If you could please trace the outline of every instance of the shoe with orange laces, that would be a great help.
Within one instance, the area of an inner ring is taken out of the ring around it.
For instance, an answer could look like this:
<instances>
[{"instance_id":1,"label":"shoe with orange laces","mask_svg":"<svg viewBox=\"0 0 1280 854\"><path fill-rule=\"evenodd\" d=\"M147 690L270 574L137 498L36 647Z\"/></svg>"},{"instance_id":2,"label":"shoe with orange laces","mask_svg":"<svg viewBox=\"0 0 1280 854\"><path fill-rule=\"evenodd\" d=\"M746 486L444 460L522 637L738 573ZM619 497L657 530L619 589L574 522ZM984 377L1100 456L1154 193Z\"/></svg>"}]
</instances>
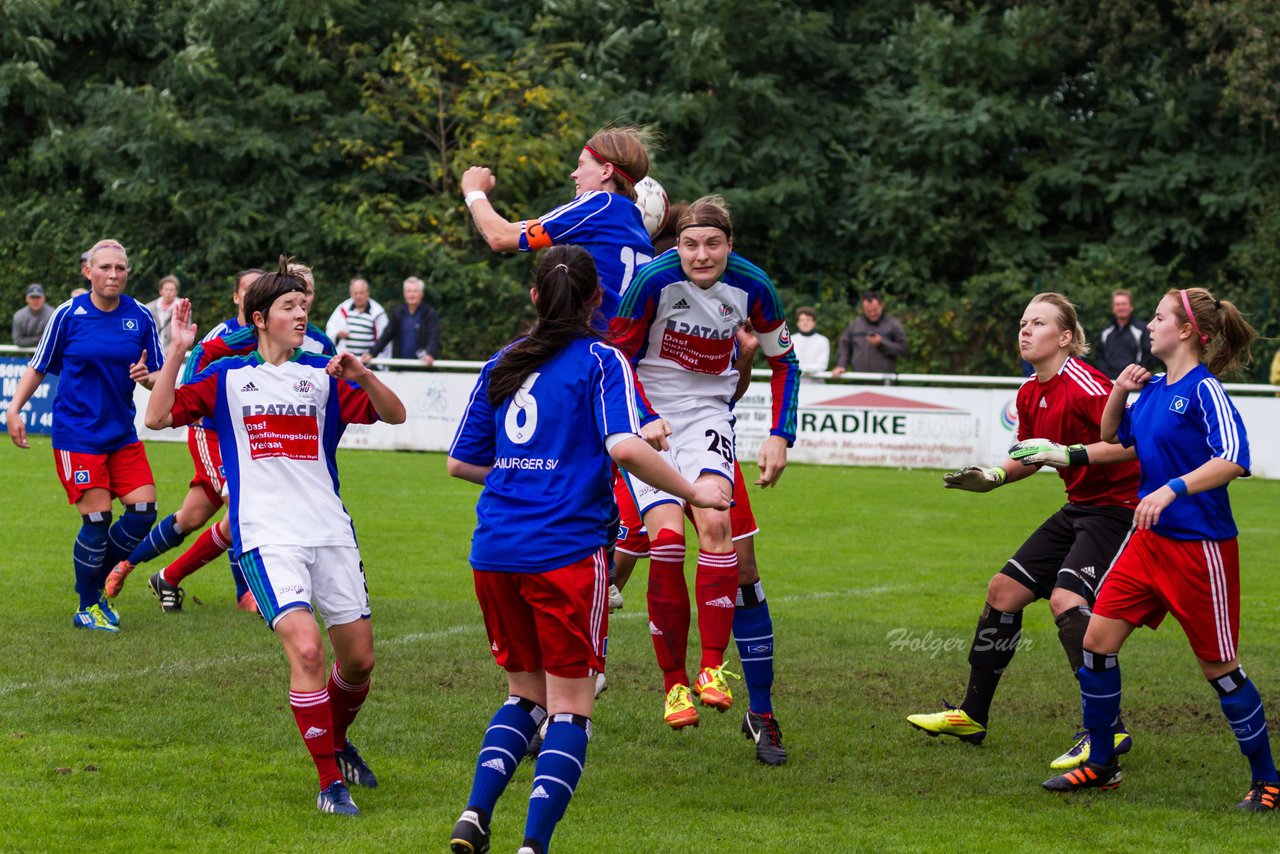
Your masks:
<instances>
[{"instance_id":1,"label":"shoe with orange laces","mask_svg":"<svg viewBox=\"0 0 1280 854\"><path fill-rule=\"evenodd\" d=\"M675 684L666 696L664 714L664 720L671 728L676 730L689 726L699 726L699 715L691 700L689 686L682 684Z\"/></svg>"},{"instance_id":2,"label":"shoe with orange laces","mask_svg":"<svg viewBox=\"0 0 1280 854\"><path fill-rule=\"evenodd\" d=\"M107 598L116 598L122 589L126 579L135 567L127 560L122 560L108 573L104 587L104 592Z\"/></svg>"},{"instance_id":3,"label":"shoe with orange laces","mask_svg":"<svg viewBox=\"0 0 1280 854\"><path fill-rule=\"evenodd\" d=\"M1042 785L1046 790L1058 792L1069 792L1092 788L1107 790L1118 787L1123 777L1118 758L1113 755L1108 763L1102 766L1089 761L1079 767L1045 781Z\"/></svg>"},{"instance_id":4,"label":"shoe with orange laces","mask_svg":"<svg viewBox=\"0 0 1280 854\"><path fill-rule=\"evenodd\" d=\"M251 591L246 591L239 599L236 606L238 610L256 614L260 612L256 604L256 600Z\"/></svg>"},{"instance_id":5,"label":"shoe with orange laces","mask_svg":"<svg viewBox=\"0 0 1280 854\"><path fill-rule=\"evenodd\" d=\"M1275 810L1280 796L1280 782L1255 780L1245 798L1237 805L1237 809L1245 811L1268 812Z\"/></svg>"},{"instance_id":6,"label":"shoe with orange laces","mask_svg":"<svg viewBox=\"0 0 1280 854\"><path fill-rule=\"evenodd\" d=\"M739 675L726 670L723 664L716 668L704 667L699 674L693 685L693 690L703 705L712 707L724 712L731 708L734 701L726 677L742 678Z\"/></svg>"}]
</instances>

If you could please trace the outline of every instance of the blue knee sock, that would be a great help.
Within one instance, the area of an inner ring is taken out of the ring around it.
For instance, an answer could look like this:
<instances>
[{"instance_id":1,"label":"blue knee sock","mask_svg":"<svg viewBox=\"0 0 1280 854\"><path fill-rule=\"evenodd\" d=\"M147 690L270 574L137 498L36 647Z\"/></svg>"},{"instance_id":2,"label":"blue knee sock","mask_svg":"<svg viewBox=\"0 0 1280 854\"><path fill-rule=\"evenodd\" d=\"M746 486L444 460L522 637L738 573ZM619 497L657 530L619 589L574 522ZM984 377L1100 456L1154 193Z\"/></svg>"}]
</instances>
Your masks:
<instances>
[{"instance_id":1,"label":"blue knee sock","mask_svg":"<svg viewBox=\"0 0 1280 854\"><path fill-rule=\"evenodd\" d=\"M155 525L137 547L133 549L128 558L129 562L135 566L154 559L163 553L179 545L185 537L186 533L176 519L176 514L171 514Z\"/></svg>"},{"instance_id":2,"label":"blue knee sock","mask_svg":"<svg viewBox=\"0 0 1280 854\"><path fill-rule=\"evenodd\" d=\"M568 714L553 715L536 762L525 831L526 845L531 841L538 843L535 850L545 853L549 850L549 841L557 823L562 818L582 774L591 728L591 718Z\"/></svg>"},{"instance_id":3,"label":"blue knee sock","mask_svg":"<svg viewBox=\"0 0 1280 854\"><path fill-rule=\"evenodd\" d=\"M73 556L75 572L75 589L79 598L79 610L83 610L97 603L102 596L102 585L99 581L100 576L105 577L102 568L107 547L112 515L110 511L82 514L82 526L77 535L73 548Z\"/></svg>"},{"instance_id":4,"label":"blue knee sock","mask_svg":"<svg viewBox=\"0 0 1280 854\"><path fill-rule=\"evenodd\" d=\"M510 696L494 715L483 739L476 766L468 807L479 812L487 825L495 806L528 749L529 743L546 714L544 709L528 699Z\"/></svg>"},{"instance_id":5,"label":"blue knee sock","mask_svg":"<svg viewBox=\"0 0 1280 854\"><path fill-rule=\"evenodd\" d=\"M1084 664L1077 673L1081 690L1083 723L1090 736L1090 762L1097 764L1107 764L1114 754L1114 737L1121 704L1121 677L1117 654L1104 655L1083 649Z\"/></svg>"},{"instance_id":6,"label":"blue knee sock","mask_svg":"<svg viewBox=\"0 0 1280 854\"><path fill-rule=\"evenodd\" d=\"M773 680L773 658L774 648L773 627L768 605L761 584L758 580L753 584L739 586L733 622L733 632L749 696L749 709L757 714L772 714L771 691Z\"/></svg>"},{"instance_id":7,"label":"blue knee sock","mask_svg":"<svg viewBox=\"0 0 1280 854\"><path fill-rule=\"evenodd\" d=\"M101 589L107 575L119 561L126 559L147 535L157 518L156 503L151 502L125 505L125 511L109 529L107 549L98 585Z\"/></svg>"},{"instance_id":8,"label":"blue knee sock","mask_svg":"<svg viewBox=\"0 0 1280 854\"><path fill-rule=\"evenodd\" d=\"M249 586L239 562L237 558L231 556L230 550L228 555L235 588L235 595L237 603L249 590Z\"/></svg>"},{"instance_id":9,"label":"blue knee sock","mask_svg":"<svg viewBox=\"0 0 1280 854\"><path fill-rule=\"evenodd\" d=\"M1239 748L1249 761L1253 780L1269 782L1280 780L1271 754L1266 720L1261 698L1254 684L1244 673L1242 669L1238 669L1210 681L1219 695L1221 707L1239 743Z\"/></svg>"}]
</instances>

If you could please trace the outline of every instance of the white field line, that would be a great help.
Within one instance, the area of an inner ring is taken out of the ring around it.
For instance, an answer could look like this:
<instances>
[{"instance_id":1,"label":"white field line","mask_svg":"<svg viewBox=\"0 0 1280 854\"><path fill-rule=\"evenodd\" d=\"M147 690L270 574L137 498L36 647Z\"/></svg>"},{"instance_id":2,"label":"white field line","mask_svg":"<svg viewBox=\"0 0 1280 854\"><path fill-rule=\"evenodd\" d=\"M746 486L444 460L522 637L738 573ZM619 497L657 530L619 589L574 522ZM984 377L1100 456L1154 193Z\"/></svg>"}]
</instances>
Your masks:
<instances>
[{"instance_id":1,"label":"white field line","mask_svg":"<svg viewBox=\"0 0 1280 854\"><path fill-rule=\"evenodd\" d=\"M209 656L196 659L182 659L125 671L96 672L69 677L27 681L0 686L0 698L26 691L45 691L87 686L123 680L134 681L151 676L165 676L191 673L209 669L237 665L254 664L283 658L280 648L273 647L259 652ZM389 638L376 638L376 648L400 646L439 640L456 635L483 632L482 622L478 621L432 631L412 633ZM770 600L780 603L806 601L816 599L867 596L875 596L892 590L894 586L883 585L874 587L796 594ZM647 612L640 610L625 610L610 615L610 622L647 619Z\"/></svg>"}]
</instances>

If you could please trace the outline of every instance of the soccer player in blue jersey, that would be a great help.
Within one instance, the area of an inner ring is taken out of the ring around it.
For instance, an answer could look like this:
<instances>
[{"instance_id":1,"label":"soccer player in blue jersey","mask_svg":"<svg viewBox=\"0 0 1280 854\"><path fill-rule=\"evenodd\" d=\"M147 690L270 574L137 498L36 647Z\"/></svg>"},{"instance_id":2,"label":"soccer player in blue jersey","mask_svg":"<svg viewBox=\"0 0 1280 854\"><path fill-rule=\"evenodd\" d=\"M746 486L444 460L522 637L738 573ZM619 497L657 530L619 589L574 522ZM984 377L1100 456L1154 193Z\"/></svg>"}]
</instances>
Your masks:
<instances>
[{"instance_id":1,"label":"soccer player in blue jersey","mask_svg":"<svg viewBox=\"0 0 1280 854\"><path fill-rule=\"evenodd\" d=\"M635 184L648 175L651 134L639 127L619 127L600 130L585 143L571 176L575 187L575 199L537 218L510 222L493 208L486 194L496 186L496 176L485 166L472 166L461 177L460 187L478 230L493 250L503 252L528 252L566 244L581 246L591 254L603 287L602 303L594 323L598 329L606 328L637 269L654 256L652 244L636 202Z\"/></svg>"},{"instance_id":2,"label":"soccer player in blue jersey","mask_svg":"<svg viewBox=\"0 0 1280 854\"><path fill-rule=\"evenodd\" d=\"M59 479L83 520L73 547L78 609L73 618L74 627L107 632L119 632L119 617L102 591L109 568L130 552L147 533L156 518L156 490L147 457L135 431L134 384L151 384L150 374L161 369L161 346L151 313L124 292L130 267L124 246L113 240L100 240L88 252L82 269L92 290L59 305L19 383L7 412L7 431L19 448L29 448L20 411L49 372L61 376L53 404L53 448ZM112 523L112 499L119 499L125 512Z\"/></svg>"},{"instance_id":3,"label":"soccer player in blue jersey","mask_svg":"<svg viewBox=\"0 0 1280 854\"><path fill-rule=\"evenodd\" d=\"M786 467L786 451L795 438L799 372L778 294L765 272L732 251L732 221L724 200L710 195L691 203L679 217L677 246L643 268L624 297L611 329L616 343L633 362L648 399L670 429L671 459L683 474L720 485L727 499L734 488L736 455L730 405L740 377L735 361L737 333L748 322L772 368L772 426L760 450L758 486L774 486ZM698 676L691 686L685 662L690 621L688 592L683 571L686 550L681 503L677 499L632 476L629 482L651 540L649 612L656 656L664 675L665 722L673 728L697 725L699 718L691 697L695 693L703 704L725 712L733 703L722 660L732 631L737 637L752 703L743 730L761 746L761 732L778 749L759 757L776 765L785 759L767 688L772 680L772 625L758 576L748 584L740 577L730 512L693 511L699 542L696 594L702 653ZM749 622L739 622L736 603L741 596ZM756 654L744 648L744 642L768 649Z\"/></svg>"},{"instance_id":4,"label":"soccer player in blue jersey","mask_svg":"<svg viewBox=\"0 0 1280 854\"><path fill-rule=\"evenodd\" d=\"M1249 811L1273 811L1280 796L1280 779L1272 757L1262 699L1237 659L1240 595L1237 533L1228 498L1227 484L1250 471L1250 452L1243 422L1217 377L1241 367L1256 333L1232 303L1218 300L1205 288L1173 289L1163 297L1149 326L1152 354L1165 364L1166 373L1153 375L1139 364L1127 366L1116 380L1102 416L1101 439L1134 448L1142 471L1133 533L1099 593L1084 639L1083 666L1078 670L1085 727L1091 732L1091 754L1084 766L1047 780L1042 786L1051 791L1113 788L1121 783L1122 770L1113 750L1113 732L1122 697L1118 652L1134 629L1144 625L1155 629L1170 612L1183 629L1203 673L1219 697L1221 708L1251 768L1252 787L1237 807ZM1139 390L1142 394L1130 405L1128 396Z\"/></svg>"},{"instance_id":5,"label":"soccer player in blue jersey","mask_svg":"<svg viewBox=\"0 0 1280 854\"><path fill-rule=\"evenodd\" d=\"M212 415L218 427L227 481L233 548L254 593L260 613L282 643L290 666L290 705L300 734L320 776L319 811L358 815L345 782L374 786L377 780L345 734L368 694L374 660L367 585L352 523L340 496L335 450L347 423L404 422L405 410L399 398L350 352L330 359L303 351L307 327L305 285L281 259L280 271L259 277L244 294L244 312L257 334L257 348L249 354L220 359L186 385L174 390L182 352L194 342L189 303L182 300L175 311L169 364L158 376L145 419L151 429L180 426ZM312 608L325 623L337 663L326 672L324 647Z\"/></svg>"},{"instance_id":6,"label":"soccer player in blue jersey","mask_svg":"<svg viewBox=\"0 0 1280 854\"><path fill-rule=\"evenodd\" d=\"M482 742L468 805L454 828L450 847L458 854L488 852L493 810L544 717L551 717L536 764L521 854L544 854L581 776L591 729L596 674L604 670L608 620L606 548L612 512L611 460L694 505L728 510L728 498L709 482L692 484L665 463L640 435L633 372L622 354L602 341L589 324L603 292L590 254L578 246L550 248L539 264L531 295L538 312L534 329L502 350L486 364L470 399L449 454L449 474L483 485L470 557L476 589L493 655L508 675L508 699L494 715Z\"/></svg>"}]
</instances>

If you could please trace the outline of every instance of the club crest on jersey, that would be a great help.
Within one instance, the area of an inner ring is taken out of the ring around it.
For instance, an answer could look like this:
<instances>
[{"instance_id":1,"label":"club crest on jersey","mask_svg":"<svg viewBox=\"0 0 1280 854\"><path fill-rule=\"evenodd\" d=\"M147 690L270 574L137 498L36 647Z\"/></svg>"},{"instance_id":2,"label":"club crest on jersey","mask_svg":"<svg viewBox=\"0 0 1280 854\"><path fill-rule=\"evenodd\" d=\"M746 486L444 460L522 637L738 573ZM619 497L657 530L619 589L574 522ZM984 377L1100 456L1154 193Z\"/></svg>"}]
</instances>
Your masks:
<instances>
[{"instance_id":1,"label":"club crest on jersey","mask_svg":"<svg viewBox=\"0 0 1280 854\"><path fill-rule=\"evenodd\" d=\"M90 481L90 474L88 470L76 470L73 475L75 484L88 484Z\"/></svg>"},{"instance_id":2,"label":"club crest on jersey","mask_svg":"<svg viewBox=\"0 0 1280 854\"><path fill-rule=\"evenodd\" d=\"M138 321L134 318L124 318L122 321L123 330L128 331L135 331L138 327Z\"/></svg>"},{"instance_id":3,"label":"club crest on jersey","mask_svg":"<svg viewBox=\"0 0 1280 854\"><path fill-rule=\"evenodd\" d=\"M300 394L309 394L314 391L315 385L305 378L298 381L293 387L294 391Z\"/></svg>"},{"instance_id":4,"label":"club crest on jersey","mask_svg":"<svg viewBox=\"0 0 1280 854\"><path fill-rule=\"evenodd\" d=\"M724 303L721 303L718 310L721 317L726 318L730 316L733 312L732 307Z\"/></svg>"},{"instance_id":5,"label":"club crest on jersey","mask_svg":"<svg viewBox=\"0 0 1280 854\"><path fill-rule=\"evenodd\" d=\"M1189 405L1189 399L1181 396L1174 396L1170 404L1170 410L1177 413L1182 414L1186 412Z\"/></svg>"},{"instance_id":6,"label":"club crest on jersey","mask_svg":"<svg viewBox=\"0 0 1280 854\"><path fill-rule=\"evenodd\" d=\"M779 336L778 341L779 346L785 351L785 350L790 348L792 344L791 337L788 329L784 326Z\"/></svg>"}]
</instances>

